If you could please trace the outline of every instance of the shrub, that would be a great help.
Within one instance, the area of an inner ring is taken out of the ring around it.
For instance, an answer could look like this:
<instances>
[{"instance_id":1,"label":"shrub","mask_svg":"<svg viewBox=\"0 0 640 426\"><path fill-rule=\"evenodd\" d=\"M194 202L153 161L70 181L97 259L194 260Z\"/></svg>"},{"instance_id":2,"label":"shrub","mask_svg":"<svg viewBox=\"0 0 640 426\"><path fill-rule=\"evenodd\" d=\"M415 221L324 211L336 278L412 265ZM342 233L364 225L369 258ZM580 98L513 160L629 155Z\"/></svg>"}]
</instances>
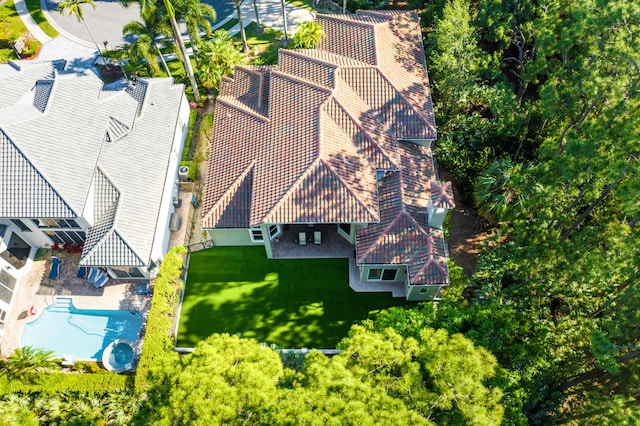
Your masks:
<instances>
[{"instance_id":1,"label":"shrub","mask_svg":"<svg viewBox=\"0 0 640 426\"><path fill-rule=\"evenodd\" d=\"M144 341L135 379L135 387L137 391L144 391L150 386L148 376L152 367L162 358L172 353L174 344L171 332L175 319L182 283L180 279L183 263L183 255L188 252L184 246L176 246L169 251L161 263L158 274L154 282L154 290L151 307L148 318Z\"/></svg>"}]
</instances>

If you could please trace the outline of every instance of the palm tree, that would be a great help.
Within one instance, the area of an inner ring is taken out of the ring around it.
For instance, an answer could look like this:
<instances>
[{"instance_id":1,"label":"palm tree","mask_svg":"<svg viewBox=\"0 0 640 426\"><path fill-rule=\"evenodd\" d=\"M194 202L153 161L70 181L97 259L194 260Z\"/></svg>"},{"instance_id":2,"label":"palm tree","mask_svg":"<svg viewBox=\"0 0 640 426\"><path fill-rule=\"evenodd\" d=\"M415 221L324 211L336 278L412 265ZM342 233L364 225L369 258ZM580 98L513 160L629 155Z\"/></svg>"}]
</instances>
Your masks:
<instances>
[{"instance_id":1,"label":"palm tree","mask_svg":"<svg viewBox=\"0 0 640 426\"><path fill-rule=\"evenodd\" d=\"M68 15L74 14L79 22L83 22L99 53L102 52L96 41L88 25L84 19L82 4L88 4L92 6L95 11L96 7L94 0L64 0L59 3L57 8L58 12L62 14L66 13Z\"/></svg>"},{"instance_id":2,"label":"palm tree","mask_svg":"<svg viewBox=\"0 0 640 426\"><path fill-rule=\"evenodd\" d=\"M321 25L313 21L307 21L309 22L302 23L297 26L297 30L293 38L293 42L290 48L312 49L316 47L322 40L325 34Z\"/></svg>"},{"instance_id":3,"label":"palm tree","mask_svg":"<svg viewBox=\"0 0 640 426\"><path fill-rule=\"evenodd\" d=\"M35 373L52 369L58 366L58 360L54 357L54 352L28 346L17 348L2 365L2 371L9 379L25 381L23 380L32 381Z\"/></svg>"},{"instance_id":4,"label":"palm tree","mask_svg":"<svg viewBox=\"0 0 640 426\"><path fill-rule=\"evenodd\" d=\"M207 38L211 38L212 28L211 24L217 20L215 9L211 6L200 2L200 0L177 0L176 5L176 15L185 22L189 36L191 41L191 45L194 50L199 46L201 41L200 32L202 29L206 34Z\"/></svg>"},{"instance_id":5,"label":"palm tree","mask_svg":"<svg viewBox=\"0 0 640 426\"><path fill-rule=\"evenodd\" d=\"M171 37L172 33L171 29L159 14L157 9L152 6L141 12L141 16L144 22L132 21L123 26L123 35L138 35L137 39L128 46L129 57L134 61L146 60L153 74L157 73L159 70L158 58L160 58L164 69L168 76L172 75L163 56L161 49L156 40L161 36L167 37Z\"/></svg>"},{"instance_id":6,"label":"palm tree","mask_svg":"<svg viewBox=\"0 0 640 426\"><path fill-rule=\"evenodd\" d=\"M480 214L486 219L492 222L499 222L508 218L509 210L522 204L523 200L523 195L519 189L521 186L514 181L522 175L522 166L519 164L513 164L509 158L493 161L484 172L479 175L474 190L474 197L476 206Z\"/></svg>"},{"instance_id":7,"label":"palm tree","mask_svg":"<svg viewBox=\"0 0 640 426\"><path fill-rule=\"evenodd\" d=\"M223 77L232 74L235 67L246 62L248 58L236 48L232 39L227 31L222 29L214 32L213 39L203 43L201 48L196 55L199 57L199 79L203 87L210 89L218 89Z\"/></svg>"},{"instance_id":8,"label":"palm tree","mask_svg":"<svg viewBox=\"0 0 640 426\"><path fill-rule=\"evenodd\" d=\"M243 47L243 52L248 54L249 50L246 35L243 22L243 19L240 6L243 0L232 0L235 6L239 23L239 27L240 29Z\"/></svg>"},{"instance_id":9,"label":"palm tree","mask_svg":"<svg viewBox=\"0 0 640 426\"><path fill-rule=\"evenodd\" d=\"M193 89L194 98L198 103L200 100L200 96L193 69L191 65L190 58L185 45L176 19L176 15L174 7L170 0L162 0L162 5L170 24L174 38L179 50L178 55L182 63L191 85ZM143 0L140 2L141 8L141 14L146 13L146 10L150 8L158 8L159 4L159 0ZM121 0L121 2L124 6L128 6L132 0Z\"/></svg>"}]
</instances>

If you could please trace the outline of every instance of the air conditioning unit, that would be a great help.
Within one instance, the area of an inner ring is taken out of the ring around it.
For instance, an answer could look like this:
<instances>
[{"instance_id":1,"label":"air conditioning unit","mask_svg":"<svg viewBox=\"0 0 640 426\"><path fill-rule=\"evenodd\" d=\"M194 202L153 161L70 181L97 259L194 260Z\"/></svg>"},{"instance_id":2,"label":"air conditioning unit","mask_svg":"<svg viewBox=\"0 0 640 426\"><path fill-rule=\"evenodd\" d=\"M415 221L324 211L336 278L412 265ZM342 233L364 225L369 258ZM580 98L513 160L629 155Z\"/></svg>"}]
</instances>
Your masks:
<instances>
[{"instance_id":1,"label":"air conditioning unit","mask_svg":"<svg viewBox=\"0 0 640 426\"><path fill-rule=\"evenodd\" d=\"M178 172L178 174L180 181L186 182L188 180L189 168L188 166L180 166Z\"/></svg>"}]
</instances>

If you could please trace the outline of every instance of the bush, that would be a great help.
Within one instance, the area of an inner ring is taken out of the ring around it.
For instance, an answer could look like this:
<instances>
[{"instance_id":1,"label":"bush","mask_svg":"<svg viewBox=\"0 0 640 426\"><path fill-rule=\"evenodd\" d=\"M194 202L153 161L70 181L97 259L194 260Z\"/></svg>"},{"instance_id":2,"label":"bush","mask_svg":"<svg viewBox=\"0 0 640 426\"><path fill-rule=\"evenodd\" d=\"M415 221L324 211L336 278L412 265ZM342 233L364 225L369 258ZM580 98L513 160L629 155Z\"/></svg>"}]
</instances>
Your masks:
<instances>
[{"instance_id":1,"label":"bush","mask_svg":"<svg viewBox=\"0 0 640 426\"><path fill-rule=\"evenodd\" d=\"M182 161L179 166L185 166L189 167L189 171L187 177L190 181L194 181L197 180L198 172L198 163L195 161Z\"/></svg>"},{"instance_id":2,"label":"bush","mask_svg":"<svg viewBox=\"0 0 640 426\"><path fill-rule=\"evenodd\" d=\"M188 252L184 246L176 246L169 251L161 263L158 275L154 282L154 290L151 307L148 318L141 356L138 365L135 380L135 389L140 392L149 388L148 374L157 361L173 353L174 342L171 333L176 317L177 307L182 284L180 279L183 263L183 255Z\"/></svg>"}]
</instances>

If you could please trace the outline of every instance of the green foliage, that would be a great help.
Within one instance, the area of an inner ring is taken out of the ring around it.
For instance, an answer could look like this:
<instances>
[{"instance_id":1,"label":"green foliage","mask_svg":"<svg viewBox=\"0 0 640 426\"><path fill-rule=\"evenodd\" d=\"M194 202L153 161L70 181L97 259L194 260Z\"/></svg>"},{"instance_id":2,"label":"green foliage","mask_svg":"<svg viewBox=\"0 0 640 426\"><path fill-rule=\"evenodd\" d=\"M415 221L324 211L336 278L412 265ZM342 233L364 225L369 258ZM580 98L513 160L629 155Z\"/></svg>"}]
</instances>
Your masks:
<instances>
[{"instance_id":1,"label":"green foliage","mask_svg":"<svg viewBox=\"0 0 640 426\"><path fill-rule=\"evenodd\" d=\"M191 145L193 141L193 129L198 117L198 109L190 109L189 116L188 132L185 141L185 146L182 153L182 162L187 161Z\"/></svg>"},{"instance_id":2,"label":"green foliage","mask_svg":"<svg viewBox=\"0 0 640 426\"><path fill-rule=\"evenodd\" d=\"M218 89L223 78L232 74L236 66L247 62L247 56L236 47L234 40L230 36L228 32L224 30L216 30L213 35L213 38L203 43L196 56L199 64L198 77L202 86L208 89Z\"/></svg>"},{"instance_id":3,"label":"green foliage","mask_svg":"<svg viewBox=\"0 0 640 426\"><path fill-rule=\"evenodd\" d=\"M188 252L184 246L175 246L168 251L160 265L158 275L154 281L154 289L152 302L148 318L142 351L137 367L137 373L135 379L135 389L141 392L150 386L149 375L151 368L159 364L164 365L165 362L171 363L177 356L173 351L173 341L171 333L175 321L177 305L182 287L181 276L184 259L183 256Z\"/></svg>"},{"instance_id":4,"label":"green foliage","mask_svg":"<svg viewBox=\"0 0 640 426\"><path fill-rule=\"evenodd\" d=\"M481 215L488 221L495 223L505 220L509 212L520 207L525 202L521 190L522 184L516 180L521 176L521 165L512 163L510 159L501 159L493 162L488 166L486 170L479 175L476 181L474 193L475 205Z\"/></svg>"},{"instance_id":5,"label":"green foliage","mask_svg":"<svg viewBox=\"0 0 640 426\"><path fill-rule=\"evenodd\" d=\"M325 34L322 26L314 21L310 21L296 25L298 26L292 42L288 47L292 49L296 48L303 49L314 49L321 41Z\"/></svg>"},{"instance_id":6,"label":"green foliage","mask_svg":"<svg viewBox=\"0 0 640 426\"><path fill-rule=\"evenodd\" d=\"M84 392L102 394L121 390L129 386L129 377L113 373L102 371L101 373L93 374L88 373L78 374L69 374L60 372L38 373L36 379L31 381L8 380L5 376L0 376L0 394L23 393L31 393L54 394L64 391Z\"/></svg>"},{"instance_id":7,"label":"green foliage","mask_svg":"<svg viewBox=\"0 0 640 426\"><path fill-rule=\"evenodd\" d=\"M15 349L6 360L2 360L1 371L10 380L14 380L30 382L35 382L39 376L35 373L44 372L59 367L59 360L55 358L53 352L38 348L34 348L30 346L23 346Z\"/></svg>"},{"instance_id":8,"label":"green foliage","mask_svg":"<svg viewBox=\"0 0 640 426\"><path fill-rule=\"evenodd\" d=\"M140 412L148 422L150 413L153 424L199 424L203 425L241 423L265 424L270 422L265 415L276 404L278 397L278 382L283 373L282 363L276 352L251 340L228 335L214 335L199 343L194 353L181 357L175 364L163 364L155 367L152 372L155 378L155 386L149 391L150 397L148 406Z\"/></svg>"},{"instance_id":9,"label":"green foliage","mask_svg":"<svg viewBox=\"0 0 640 426\"><path fill-rule=\"evenodd\" d=\"M198 163L195 161L181 161L179 166L185 166L189 167L189 171L187 175L187 178L191 181L195 181L197 180L198 172Z\"/></svg>"},{"instance_id":10,"label":"green foliage","mask_svg":"<svg viewBox=\"0 0 640 426\"><path fill-rule=\"evenodd\" d=\"M28 30L16 12L14 6L14 0L7 0L0 9L0 63L5 63L12 59L18 59L14 51L13 47L18 38L25 37L26 41L31 45L31 53L35 52L40 44L38 41L28 36Z\"/></svg>"},{"instance_id":11,"label":"green foliage","mask_svg":"<svg viewBox=\"0 0 640 426\"><path fill-rule=\"evenodd\" d=\"M29 13L38 25L49 37L54 38L59 35L58 31L48 22L41 9L41 4L39 0L25 0L25 3L29 12Z\"/></svg>"}]
</instances>

